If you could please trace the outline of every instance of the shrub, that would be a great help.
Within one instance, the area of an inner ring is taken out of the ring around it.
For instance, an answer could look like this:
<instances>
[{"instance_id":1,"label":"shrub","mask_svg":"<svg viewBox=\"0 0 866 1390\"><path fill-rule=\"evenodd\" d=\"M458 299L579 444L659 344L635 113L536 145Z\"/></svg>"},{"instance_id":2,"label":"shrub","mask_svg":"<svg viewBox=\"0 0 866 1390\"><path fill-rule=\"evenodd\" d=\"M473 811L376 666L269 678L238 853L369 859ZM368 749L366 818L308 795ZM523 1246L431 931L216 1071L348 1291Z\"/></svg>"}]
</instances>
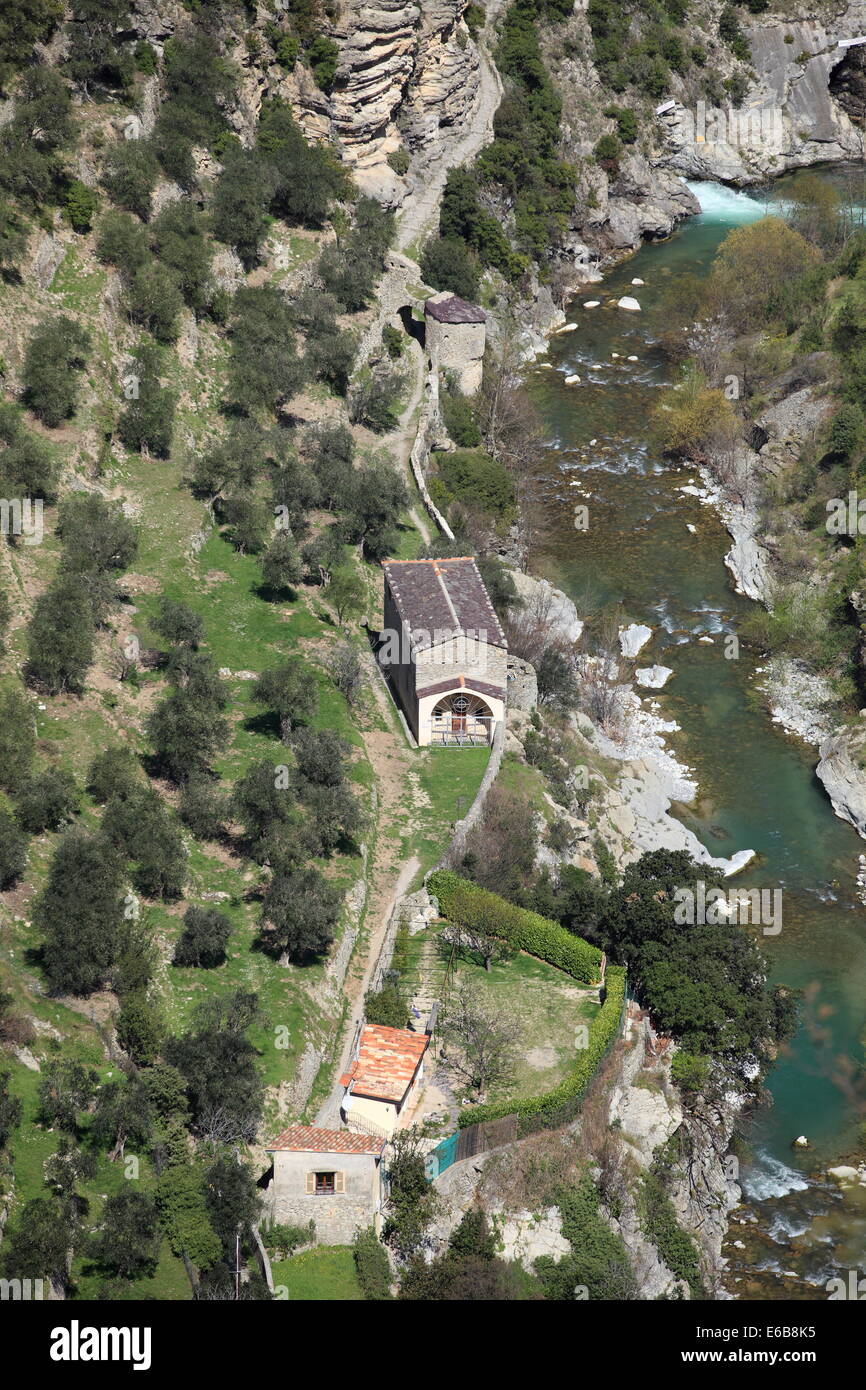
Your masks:
<instances>
[{"instance_id":1,"label":"shrub","mask_svg":"<svg viewBox=\"0 0 866 1390\"><path fill-rule=\"evenodd\" d=\"M377 992L368 992L365 997L364 1012L368 1023L404 1029L406 1027L408 1015L408 1005L396 981L391 980L385 982Z\"/></svg>"},{"instance_id":2,"label":"shrub","mask_svg":"<svg viewBox=\"0 0 866 1390\"><path fill-rule=\"evenodd\" d=\"M66 496L61 504L58 530L64 542L64 569L77 572L120 570L126 569L135 557L138 543L136 526L127 518L120 502L106 500L98 493L86 493L76 492Z\"/></svg>"},{"instance_id":3,"label":"shrub","mask_svg":"<svg viewBox=\"0 0 866 1390\"><path fill-rule=\"evenodd\" d=\"M23 872L27 862L27 835L20 827L11 811L4 807L0 807L0 889L5 890L15 884Z\"/></svg>"},{"instance_id":4,"label":"shrub","mask_svg":"<svg viewBox=\"0 0 866 1390\"><path fill-rule=\"evenodd\" d=\"M129 139L118 143L108 154L102 180L111 200L119 207L136 214L145 221L150 215L152 194L159 177L159 163L153 148L149 141Z\"/></svg>"},{"instance_id":5,"label":"shrub","mask_svg":"<svg viewBox=\"0 0 866 1390\"><path fill-rule=\"evenodd\" d=\"M296 352L294 327L288 302L283 294L273 286L241 287L235 295L230 325L231 355L228 400L248 412L259 406L274 412L301 387L305 370Z\"/></svg>"},{"instance_id":6,"label":"shrub","mask_svg":"<svg viewBox=\"0 0 866 1390\"><path fill-rule=\"evenodd\" d=\"M601 167L611 171L616 171L620 159L622 155L622 147L619 138L611 133L606 133L600 137L593 150L593 156L595 160Z\"/></svg>"},{"instance_id":7,"label":"shrub","mask_svg":"<svg viewBox=\"0 0 866 1390\"><path fill-rule=\"evenodd\" d=\"M142 783L141 769L137 759L131 751L125 748L114 747L106 749L94 757L89 769L87 779L87 789L97 803L104 804L115 795L127 795Z\"/></svg>"},{"instance_id":8,"label":"shrub","mask_svg":"<svg viewBox=\"0 0 866 1390\"><path fill-rule=\"evenodd\" d=\"M166 268L153 259L138 268L131 277L127 291L127 305L131 320L148 330L159 343L173 343L177 338L179 330L178 318L183 305L182 297L174 278Z\"/></svg>"},{"instance_id":9,"label":"shrub","mask_svg":"<svg viewBox=\"0 0 866 1390\"><path fill-rule=\"evenodd\" d=\"M451 495L468 506L478 508L500 518L506 518L513 513L515 502L514 488L509 473L502 463L482 451L470 452L458 450L452 453L440 453L435 456L438 475Z\"/></svg>"},{"instance_id":10,"label":"shrub","mask_svg":"<svg viewBox=\"0 0 866 1390\"><path fill-rule=\"evenodd\" d=\"M424 281L440 291L449 291L468 301L473 301L478 297L481 268L477 257L461 238L441 236L427 240L420 261L420 267Z\"/></svg>"},{"instance_id":11,"label":"shrub","mask_svg":"<svg viewBox=\"0 0 866 1390\"><path fill-rule=\"evenodd\" d=\"M307 55L314 79L321 90L328 93L333 89L339 57L339 48L335 42L324 35L320 35L313 40L307 51Z\"/></svg>"},{"instance_id":12,"label":"shrub","mask_svg":"<svg viewBox=\"0 0 866 1390\"><path fill-rule=\"evenodd\" d=\"M351 191L347 175L330 150L321 145L308 143L287 102L279 98L272 98L262 102L257 138L257 149L274 175L275 182L270 211L289 222L314 227L323 225L333 199L347 197Z\"/></svg>"},{"instance_id":13,"label":"shrub","mask_svg":"<svg viewBox=\"0 0 866 1390\"><path fill-rule=\"evenodd\" d=\"M257 152L240 148L226 156L224 166L216 187L212 208L212 229L217 239L235 247L242 261L249 267L255 263L269 223L268 208L275 192L276 181L272 172Z\"/></svg>"},{"instance_id":14,"label":"shrub","mask_svg":"<svg viewBox=\"0 0 866 1390\"><path fill-rule=\"evenodd\" d=\"M176 397L172 390L163 386L160 379L161 361L159 350L155 344L142 342L136 352L126 380L131 384L128 402L119 419L118 432L123 443L129 448L163 458L169 457L173 433Z\"/></svg>"},{"instance_id":15,"label":"shrub","mask_svg":"<svg viewBox=\"0 0 866 1390\"><path fill-rule=\"evenodd\" d=\"M305 1225L270 1222L262 1226L261 1232L264 1244L270 1249L280 1251L283 1258L287 1258L300 1249L315 1243L316 1235L315 1221L311 1220Z\"/></svg>"},{"instance_id":16,"label":"shrub","mask_svg":"<svg viewBox=\"0 0 866 1390\"><path fill-rule=\"evenodd\" d=\"M700 1272L698 1252L694 1241L679 1225L675 1209L658 1175L650 1171L643 1175L640 1197L641 1221L644 1232L655 1246L661 1258L675 1276L687 1282L694 1298L706 1296Z\"/></svg>"},{"instance_id":17,"label":"shrub","mask_svg":"<svg viewBox=\"0 0 866 1390\"><path fill-rule=\"evenodd\" d=\"M28 658L26 667L27 681L51 694L66 692L81 693L86 673L92 661L95 632L92 606L86 585L81 576L61 573L48 590L38 598L28 630Z\"/></svg>"},{"instance_id":18,"label":"shrub","mask_svg":"<svg viewBox=\"0 0 866 1390\"><path fill-rule=\"evenodd\" d=\"M382 331L382 341L390 357L395 360L402 356L405 340L403 333L392 325L386 324Z\"/></svg>"},{"instance_id":19,"label":"shrub","mask_svg":"<svg viewBox=\"0 0 866 1390\"><path fill-rule=\"evenodd\" d=\"M387 162L393 171L402 177L407 173L410 166L411 160L407 150L403 147L391 152L387 157Z\"/></svg>"},{"instance_id":20,"label":"shrub","mask_svg":"<svg viewBox=\"0 0 866 1390\"><path fill-rule=\"evenodd\" d=\"M192 778L182 790L179 809L180 818L198 839L216 839L222 834L225 827L226 814L223 797L217 785L203 778Z\"/></svg>"},{"instance_id":21,"label":"shrub","mask_svg":"<svg viewBox=\"0 0 866 1390\"><path fill-rule=\"evenodd\" d=\"M481 431L476 421L474 411L468 399L459 392L447 390L440 395L440 404L445 425L453 442L461 448L474 449L481 443Z\"/></svg>"},{"instance_id":22,"label":"shrub","mask_svg":"<svg viewBox=\"0 0 866 1390\"><path fill-rule=\"evenodd\" d=\"M150 257L146 229L128 213L114 209L108 209L101 217L97 233L96 250L100 260L113 265L128 279L141 267L147 263Z\"/></svg>"},{"instance_id":23,"label":"shrub","mask_svg":"<svg viewBox=\"0 0 866 1390\"><path fill-rule=\"evenodd\" d=\"M404 375L396 369L373 371L365 367L360 375L351 404L351 417L354 422L361 423L377 433L386 433L396 428L400 415L401 394L405 384Z\"/></svg>"},{"instance_id":24,"label":"shrub","mask_svg":"<svg viewBox=\"0 0 866 1390\"><path fill-rule=\"evenodd\" d=\"M226 955L226 949L232 930L231 922L223 913L214 908L202 908L190 906L184 916L184 929L176 945L172 963L179 966L215 967L223 963Z\"/></svg>"},{"instance_id":25,"label":"shrub","mask_svg":"<svg viewBox=\"0 0 866 1390\"><path fill-rule=\"evenodd\" d=\"M429 891L438 899L441 914L454 923L505 940L512 946L548 962L583 983L590 984L597 981L601 956L599 949L569 932L557 923L517 906L447 870L436 870L428 880Z\"/></svg>"},{"instance_id":26,"label":"shrub","mask_svg":"<svg viewBox=\"0 0 866 1390\"><path fill-rule=\"evenodd\" d=\"M93 216L99 204L99 198L97 192L76 178L68 185L65 198L65 213L74 230L82 234L87 233L91 228Z\"/></svg>"},{"instance_id":27,"label":"shrub","mask_svg":"<svg viewBox=\"0 0 866 1390\"><path fill-rule=\"evenodd\" d=\"M275 53L276 61L289 72L293 68L299 55L300 47L300 40L293 35L283 34L277 42Z\"/></svg>"},{"instance_id":28,"label":"shrub","mask_svg":"<svg viewBox=\"0 0 866 1390\"><path fill-rule=\"evenodd\" d=\"M617 121L617 133L620 141L624 144L631 144L636 141L638 133L638 123L636 113L629 108L613 105L605 108L604 115Z\"/></svg>"},{"instance_id":29,"label":"shrub","mask_svg":"<svg viewBox=\"0 0 866 1390\"><path fill-rule=\"evenodd\" d=\"M156 52L147 40L138 40L134 52L135 63L138 71L147 76L155 75L158 65Z\"/></svg>"},{"instance_id":30,"label":"shrub","mask_svg":"<svg viewBox=\"0 0 866 1390\"><path fill-rule=\"evenodd\" d=\"M165 1033L164 1024L157 1008L142 991L125 996L116 1023L118 1043L138 1065L147 1066L153 1063L158 1056Z\"/></svg>"},{"instance_id":31,"label":"shrub","mask_svg":"<svg viewBox=\"0 0 866 1390\"><path fill-rule=\"evenodd\" d=\"M5 790L13 793L19 789L27 779L32 764L36 743L35 711L33 701L22 689L14 687L0 692L0 784Z\"/></svg>"},{"instance_id":32,"label":"shrub","mask_svg":"<svg viewBox=\"0 0 866 1390\"><path fill-rule=\"evenodd\" d=\"M102 838L78 827L72 827L60 840L51 863L47 883L34 908L33 922L44 938L44 963L49 986L52 990L77 994L90 994L104 983L115 960L123 921L124 875L121 860Z\"/></svg>"},{"instance_id":33,"label":"shrub","mask_svg":"<svg viewBox=\"0 0 866 1390\"><path fill-rule=\"evenodd\" d=\"M49 427L55 427L75 412L79 375L84 366L90 346L90 335L74 320L66 315L43 321L27 345L22 374L23 398L38 417Z\"/></svg>"},{"instance_id":34,"label":"shrub","mask_svg":"<svg viewBox=\"0 0 866 1390\"><path fill-rule=\"evenodd\" d=\"M705 1085L709 1074L709 1058L682 1050L678 1050L674 1055L671 1066L671 1076L682 1091L689 1093L696 1093L701 1091Z\"/></svg>"},{"instance_id":35,"label":"shrub","mask_svg":"<svg viewBox=\"0 0 866 1390\"><path fill-rule=\"evenodd\" d=\"M202 217L188 200L172 203L162 211L153 224L152 234L154 248L162 263L170 270L184 300L195 312L201 312L209 303L211 296L210 268L211 248L205 234Z\"/></svg>"},{"instance_id":36,"label":"shrub","mask_svg":"<svg viewBox=\"0 0 866 1390\"><path fill-rule=\"evenodd\" d=\"M27 832L38 834L47 829L56 830L64 823L71 820L79 811L79 793L72 775L63 769L52 769L29 779L18 792L15 799L16 811L19 822Z\"/></svg>"},{"instance_id":37,"label":"shrub","mask_svg":"<svg viewBox=\"0 0 866 1390\"><path fill-rule=\"evenodd\" d=\"M353 1255L358 1281L366 1299L376 1301L391 1299L391 1271L387 1252L380 1242L373 1227L357 1230L353 1242Z\"/></svg>"}]
</instances>

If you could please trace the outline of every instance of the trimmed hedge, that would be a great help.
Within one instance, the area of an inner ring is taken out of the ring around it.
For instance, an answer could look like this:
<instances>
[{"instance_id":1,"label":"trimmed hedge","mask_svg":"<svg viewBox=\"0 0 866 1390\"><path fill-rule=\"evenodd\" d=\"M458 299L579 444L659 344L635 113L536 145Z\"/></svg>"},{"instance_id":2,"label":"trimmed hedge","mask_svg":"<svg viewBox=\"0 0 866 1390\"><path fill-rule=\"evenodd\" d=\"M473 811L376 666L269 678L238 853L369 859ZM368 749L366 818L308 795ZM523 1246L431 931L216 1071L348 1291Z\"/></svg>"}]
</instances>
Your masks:
<instances>
[{"instance_id":1,"label":"trimmed hedge","mask_svg":"<svg viewBox=\"0 0 866 1390\"><path fill-rule=\"evenodd\" d=\"M427 888L438 899L441 915L457 925L478 930L505 940L511 945L552 965L584 984L597 983L600 974L601 951L553 921L521 908L447 870L436 870L427 880Z\"/></svg>"},{"instance_id":2,"label":"trimmed hedge","mask_svg":"<svg viewBox=\"0 0 866 1390\"><path fill-rule=\"evenodd\" d=\"M521 1137L541 1129L557 1128L569 1122L579 1110L587 1088L619 1032L625 995L626 972L623 967L609 966L606 972L606 1000L590 1026L589 1046L579 1056L569 1076L554 1090L518 1101L504 1100L461 1109L459 1117L460 1129L479 1122L495 1120L514 1113L518 1114L518 1132Z\"/></svg>"}]
</instances>

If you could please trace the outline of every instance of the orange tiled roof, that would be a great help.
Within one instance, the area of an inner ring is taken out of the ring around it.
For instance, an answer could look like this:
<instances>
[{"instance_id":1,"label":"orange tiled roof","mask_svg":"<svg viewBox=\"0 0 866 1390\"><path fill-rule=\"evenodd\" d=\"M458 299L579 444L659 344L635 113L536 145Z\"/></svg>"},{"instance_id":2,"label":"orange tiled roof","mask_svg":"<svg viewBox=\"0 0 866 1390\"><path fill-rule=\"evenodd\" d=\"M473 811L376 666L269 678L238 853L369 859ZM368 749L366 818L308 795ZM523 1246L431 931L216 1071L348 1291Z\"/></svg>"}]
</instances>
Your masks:
<instances>
[{"instance_id":1,"label":"orange tiled roof","mask_svg":"<svg viewBox=\"0 0 866 1390\"><path fill-rule=\"evenodd\" d=\"M279 1150L301 1152L379 1154L383 1147L383 1140L369 1135L352 1132L348 1130L335 1131L300 1125L291 1125L265 1148L268 1153Z\"/></svg>"},{"instance_id":2,"label":"orange tiled roof","mask_svg":"<svg viewBox=\"0 0 866 1390\"><path fill-rule=\"evenodd\" d=\"M360 1037L358 1055L347 1072L340 1079L342 1085L347 1086L351 1080L353 1093L376 1099L401 1101L429 1044L429 1038L404 1029L368 1024L363 1029Z\"/></svg>"}]
</instances>

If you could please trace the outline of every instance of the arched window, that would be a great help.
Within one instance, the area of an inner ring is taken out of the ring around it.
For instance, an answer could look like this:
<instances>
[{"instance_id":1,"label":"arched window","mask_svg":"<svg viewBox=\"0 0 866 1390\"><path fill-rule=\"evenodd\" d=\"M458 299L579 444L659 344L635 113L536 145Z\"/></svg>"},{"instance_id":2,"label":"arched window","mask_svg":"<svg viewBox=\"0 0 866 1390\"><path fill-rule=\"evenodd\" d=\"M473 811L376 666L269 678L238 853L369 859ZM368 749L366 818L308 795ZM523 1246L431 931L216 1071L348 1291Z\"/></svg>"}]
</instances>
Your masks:
<instances>
[{"instance_id":1,"label":"arched window","mask_svg":"<svg viewBox=\"0 0 866 1390\"><path fill-rule=\"evenodd\" d=\"M446 744L484 744L491 740L493 719L491 709L482 698L465 691L459 691L444 697L437 704L432 713L431 730L433 741Z\"/></svg>"}]
</instances>

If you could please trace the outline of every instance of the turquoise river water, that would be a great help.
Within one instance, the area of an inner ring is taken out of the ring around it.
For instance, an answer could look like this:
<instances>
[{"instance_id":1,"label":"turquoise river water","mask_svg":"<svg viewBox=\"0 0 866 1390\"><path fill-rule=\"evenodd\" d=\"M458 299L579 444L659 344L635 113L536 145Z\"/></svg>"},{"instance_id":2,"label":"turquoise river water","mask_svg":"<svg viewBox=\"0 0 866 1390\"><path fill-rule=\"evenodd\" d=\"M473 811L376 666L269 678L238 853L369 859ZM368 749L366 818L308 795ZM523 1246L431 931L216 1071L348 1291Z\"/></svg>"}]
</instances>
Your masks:
<instances>
[{"instance_id":1,"label":"turquoise river water","mask_svg":"<svg viewBox=\"0 0 866 1390\"><path fill-rule=\"evenodd\" d=\"M674 809L715 855L752 847L759 857L736 882L783 891L783 928L778 936L763 939L774 977L804 991L802 1025L766 1080L772 1099L745 1121L741 1177L745 1204L734 1213L727 1251L730 1292L751 1298L826 1298L825 1281L841 1269L866 1268L866 1188L842 1193L824 1175L827 1165L850 1153L859 1119L849 1082L860 1072L866 1023L866 911L854 896L858 854L866 847L851 827L837 818L813 771L817 754L774 726L756 691L758 657L741 644L739 660L725 660L723 642L753 606L734 592L723 559L730 540L712 509L681 490L695 472L665 462L650 443L649 412L675 371L657 341L668 325L663 293L671 277L705 273L720 243L733 227L764 215L768 201L710 184L694 185L703 209L664 243L649 244L574 299L566 312L578 329L552 338L547 357L528 374L547 427L547 447L540 469L541 520L536 532L535 567L572 595L580 608L589 593L597 603L621 605L622 620L647 623L655 632L640 660L670 665L676 673L659 697L663 714L681 726L668 745L693 770L701 788L697 801ZM607 300L629 293L640 299L640 314L609 307ZM588 531L574 529L575 504L589 507ZM791 1148L798 1135L808 1136L809 1150ZM579 373L581 384L564 385L569 373Z\"/></svg>"}]
</instances>

